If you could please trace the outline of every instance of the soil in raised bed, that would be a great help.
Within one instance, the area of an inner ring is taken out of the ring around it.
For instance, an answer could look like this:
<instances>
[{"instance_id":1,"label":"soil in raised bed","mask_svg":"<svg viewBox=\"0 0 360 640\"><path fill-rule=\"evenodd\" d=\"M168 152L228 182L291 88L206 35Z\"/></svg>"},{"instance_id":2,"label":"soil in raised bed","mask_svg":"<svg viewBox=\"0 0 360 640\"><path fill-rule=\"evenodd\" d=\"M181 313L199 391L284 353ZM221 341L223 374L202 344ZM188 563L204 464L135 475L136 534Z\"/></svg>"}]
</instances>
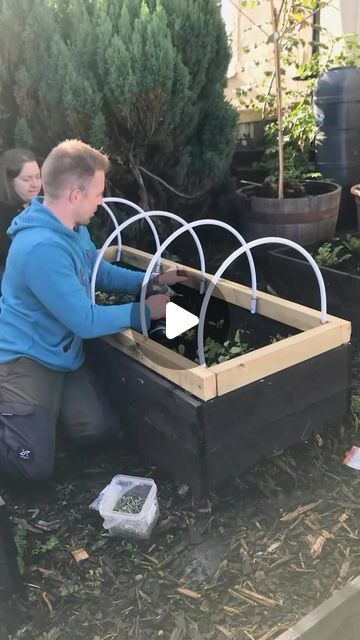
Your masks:
<instances>
[{"instance_id":1,"label":"soil in raised bed","mask_svg":"<svg viewBox=\"0 0 360 640\"><path fill-rule=\"evenodd\" d=\"M277 341L299 333L297 329L258 314L253 314L247 310L229 303L222 299L213 297L210 299L205 321L204 334L204 345L209 339L221 345L229 341L229 350L235 343L235 336L238 331L244 348L243 353L252 351ZM198 363L197 342L197 333L195 329L169 341L166 337L152 337L152 339ZM171 300L194 315L199 315L203 298L198 291L181 285L174 286L175 295ZM97 301L106 304L115 304L124 303L135 300L133 296L112 295L100 294ZM229 359L239 356L240 352L229 353Z\"/></svg>"},{"instance_id":2,"label":"soil in raised bed","mask_svg":"<svg viewBox=\"0 0 360 640\"><path fill-rule=\"evenodd\" d=\"M236 332L240 332L241 343L244 347L244 354L300 332L296 329L258 314L253 314L248 310L229 303L219 298L211 297L205 319L204 336L204 345L209 339L223 345L228 341L233 345ZM177 291L181 297L175 297L174 302L195 315L199 315L203 297L195 290L179 285ZM198 361L196 331L192 331L192 339L186 340L183 335L173 340L161 339L162 343L172 349L179 351L180 344L185 348L184 355L191 360ZM239 356L239 352L229 353L229 359Z\"/></svg>"}]
</instances>

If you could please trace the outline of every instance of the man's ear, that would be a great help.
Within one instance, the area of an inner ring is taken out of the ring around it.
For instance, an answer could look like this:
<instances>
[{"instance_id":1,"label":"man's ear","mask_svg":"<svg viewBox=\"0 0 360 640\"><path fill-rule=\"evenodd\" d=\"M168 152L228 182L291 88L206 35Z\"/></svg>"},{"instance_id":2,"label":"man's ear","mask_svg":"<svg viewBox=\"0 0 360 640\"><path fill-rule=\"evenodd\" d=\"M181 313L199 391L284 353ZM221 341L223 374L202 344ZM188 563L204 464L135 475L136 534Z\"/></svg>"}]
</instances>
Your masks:
<instances>
[{"instance_id":1,"label":"man's ear","mask_svg":"<svg viewBox=\"0 0 360 640\"><path fill-rule=\"evenodd\" d=\"M77 187L75 187L71 189L70 190L68 193L69 202L72 204L77 204L79 200L82 193L80 189Z\"/></svg>"}]
</instances>

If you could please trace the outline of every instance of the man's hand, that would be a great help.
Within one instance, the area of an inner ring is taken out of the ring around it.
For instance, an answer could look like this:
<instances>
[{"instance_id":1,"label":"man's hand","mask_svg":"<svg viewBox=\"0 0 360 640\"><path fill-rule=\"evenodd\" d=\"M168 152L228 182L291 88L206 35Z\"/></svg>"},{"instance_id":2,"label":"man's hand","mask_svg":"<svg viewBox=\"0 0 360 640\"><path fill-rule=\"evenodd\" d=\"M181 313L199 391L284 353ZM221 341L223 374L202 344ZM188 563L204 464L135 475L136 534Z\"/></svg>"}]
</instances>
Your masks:
<instances>
[{"instance_id":1,"label":"man's hand","mask_svg":"<svg viewBox=\"0 0 360 640\"><path fill-rule=\"evenodd\" d=\"M150 295L146 300L146 303L149 307L152 320L158 320L166 316L166 304L170 301L170 297L162 294Z\"/></svg>"},{"instance_id":2,"label":"man's hand","mask_svg":"<svg viewBox=\"0 0 360 640\"><path fill-rule=\"evenodd\" d=\"M165 284L171 286L180 283L184 282L188 279L189 275L185 268L178 266L172 267L163 273L158 276L158 284Z\"/></svg>"}]
</instances>

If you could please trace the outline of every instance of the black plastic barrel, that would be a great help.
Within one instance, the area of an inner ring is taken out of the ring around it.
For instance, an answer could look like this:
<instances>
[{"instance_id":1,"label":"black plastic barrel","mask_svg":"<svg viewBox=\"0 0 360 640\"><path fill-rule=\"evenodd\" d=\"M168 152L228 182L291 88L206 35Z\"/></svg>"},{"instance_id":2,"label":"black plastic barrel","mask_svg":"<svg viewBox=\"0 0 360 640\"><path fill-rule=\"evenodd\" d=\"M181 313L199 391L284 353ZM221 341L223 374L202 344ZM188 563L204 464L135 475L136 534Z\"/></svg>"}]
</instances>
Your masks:
<instances>
[{"instance_id":1,"label":"black plastic barrel","mask_svg":"<svg viewBox=\"0 0 360 640\"><path fill-rule=\"evenodd\" d=\"M351 186L360 182L360 70L354 66L332 68L319 77L314 88L314 106L317 123L320 127L320 134L317 139L316 152L316 164L318 169L324 176L333 180L343 187L339 218L340 228L356 226L356 211L350 191Z\"/></svg>"}]
</instances>

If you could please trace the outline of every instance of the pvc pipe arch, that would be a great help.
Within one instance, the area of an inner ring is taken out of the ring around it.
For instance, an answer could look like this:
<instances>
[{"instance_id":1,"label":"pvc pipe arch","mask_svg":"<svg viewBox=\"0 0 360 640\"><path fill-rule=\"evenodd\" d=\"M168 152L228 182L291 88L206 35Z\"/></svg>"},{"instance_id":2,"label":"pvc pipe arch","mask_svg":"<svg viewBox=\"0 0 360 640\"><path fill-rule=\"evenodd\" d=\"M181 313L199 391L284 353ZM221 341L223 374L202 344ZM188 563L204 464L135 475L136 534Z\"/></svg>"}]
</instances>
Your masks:
<instances>
[{"instance_id":1,"label":"pvc pipe arch","mask_svg":"<svg viewBox=\"0 0 360 640\"><path fill-rule=\"evenodd\" d=\"M173 219L181 223L184 231L188 230L194 239L199 253L201 273L200 294L203 294L205 290L205 258L201 243L197 235L193 230L193 226L198 226L198 224L192 223L188 223L182 218L176 214L160 210L156 210L145 212L137 205L126 200L118 198L105 198L104 203L112 200L129 204L135 208L140 210L140 213L130 218L119 225L116 220L116 227L114 231L105 242L98 254L94 267L91 280L91 298L93 303L95 303L95 296L96 278L100 262L106 250L117 234L118 241L118 256L121 250L121 231L133 222L144 218L147 219L154 232L157 249L155 256L157 256L157 264L159 269L163 250L160 246L159 239L155 226L150 217L157 216L161 216ZM248 260L251 274L252 290L252 297L251 312L256 313L256 299L257 281L254 261L251 252L246 249L246 253ZM212 225L219 226L229 231L238 239L242 246L246 246L245 240L241 234L230 225L224 222L216 220L209 220ZM145 331L144 335L147 336L145 316L145 308L140 308L140 315L143 314L143 323L145 327ZM196 222L203 224L203 221ZM180 230L173 233L178 233Z\"/></svg>"},{"instance_id":2,"label":"pvc pipe arch","mask_svg":"<svg viewBox=\"0 0 360 640\"><path fill-rule=\"evenodd\" d=\"M203 294L205 290L205 260L202 246L197 236L193 230L195 223L187 223L184 219L164 211L153 210L146 213L153 215L170 215L175 219L182 223L184 231L188 230L198 245L201 267L202 276L201 280L200 293ZM248 259L251 274L252 294L254 302L254 308L251 313L255 313L256 309L257 278L254 260L250 251L246 250L246 254ZM210 219L215 225L227 230L235 236L242 246L246 246L246 242L243 236L232 226L222 221L214 219ZM157 251L160 251L158 261L160 263L162 252L161 247L157 247ZM173 236L169 236L170 239Z\"/></svg>"},{"instance_id":3,"label":"pvc pipe arch","mask_svg":"<svg viewBox=\"0 0 360 640\"><path fill-rule=\"evenodd\" d=\"M282 244L289 246L298 251L308 260L314 271L319 285L321 310L320 317L320 321L322 324L326 323L327 302L325 286L323 277L319 268L313 257L300 245L291 240L278 237L267 237L254 240L247 243L248 249L265 244L272 243ZM245 247L241 247L232 253L223 263L214 275L204 297L200 311L198 329L198 353L200 366L206 367L206 362L203 343L204 339L204 322L210 298L219 279L231 263L245 251Z\"/></svg>"},{"instance_id":4,"label":"pvc pipe arch","mask_svg":"<svg viewBox=\"0 0 360 640\"><path fill-rule=\"evenodd\" d=\"M162 212L158 211L154 212L145 212L141 210L143 212L133 216L116 227L104 243L102 247L98 252L94 266L91 279L90 292L92 303L95 304L95 295L96 279L99 266L103 256L106 250L116 236L121 238L121 231L134 222L148 217L150 221L153 224L150 217L156 215L171 218L182 222L184 226L181 228L186 228L188 223L175 214L167 212ZM199 239L195 232L190 228L189 231L193 237L198 248L202 275L200 286L200 293L204 293L205 277L205 260L203 250ZM159 244L159 248L156 253L157 259L159 265L161 260L160 243ZM157 239L159 240L157 232L154 226ZM143 310L145 322L145 307Z\"/></svg>"},{"instance_id":5,"label":"pvc pipe arch","mask_svg":"<svg viewBox=\"0 0 360 640\"><path fill-rule=\"evenodd\" d=\"M115 229L119 230L119 225L115 216L111 210L106 203L108 202L112 202L125 204L136 210L139 213L143 213L153 233L157 249L159 248L160 242L158 234L156 228L154 224L143 209L138 205L126 199L114 197L107 197L103 198L102 205L106 210L112 219L114 223ZM116 256L116 260L119 261L121 254L121 235L118 231L118 248ZM156 271L160 272L160 260L159 262Z\"/></svg>"},{"instance_id":6,"label":"pvc pipe arch","mask_svg":"<svg viewBox=\"0 0 360 640\"><path fill-rule=\"evenodd\" d=\"M115 215L108 205L102 201L101 206L106 210L113 222L115 229L118 229L119 225ZM121 250L121 236L122 235L118 234L117 239L117 243L118 247L116 255L116 261L120 260Z\"/></svg>"},{"instance_id":7,"label":"pvc pipe arch","mask_svg":"<svg viewBox=\"0 0 360 640\"><path fill-rule=\"evenodd\" d=\"M147 268L142 285L140 300L140 314L142 334L146 337L148 336L146 324L145 309L145 299L147 286L150 276L158 258L171 242L186 231L191 231L195 227L208 225L213 226L219 226L228 230L235 235L242 245L242 249L241 253L246 253L248 259L251 272L252 284L252 290L251 305L250 309L251 313L256 313L256 292L257 288L255 267L252 255L244 239L239 232L230 225L221 221L210 219L204 219L189 223L174 232L162 243L160 247L151 260Z\"/></svg>"},{"instance_id":8,"label":"pvc pipe arch","mask_svg":"<svg viewBox=\"0 0 360 640\"><path fill-rule=\"evenodd\" d=\"M300 245L290 240L277 237L268 237L255 240L245 244L231 254L223 263L212 278L211 282L206 292L199 315L198 336L198 351L200 366L206 366L203 341L204 335L204 322L208 304L213 291L219 279L228 266L238 257L244 253L250 253L250 249L263 244L274 243L283 244L291 247L297 250L308 260L314 271L318 281L320 291L321 307L321 314L320 319L321 323L326 323L326 294L324 282L321 272L313 257ZM144 277L140 298L140 315L142 332L144 336L148 336L146 324L145 311L145 298L147 285L153 268L158 256L155 254L149 264ZM223 226L224 222L208 219L195 221L176 231L163 242L158 252L164 251L171 242L190 228L207 225ZM256 299L252 290L251 308L251 312L256 312L253 308L256 303Z\"/></svg>"},{"instance_id":9,"label":"pvc pipe arch","mask_svg":"<svg viewBox=\"0 0 360 640\"><path fill-rule=\"evenodd\" d=\"M160 247L160 242L157 230L150 216L163 216L168 217L177 221L183 225L187 224L186 220L176 214L170 212L157 210L145 211L137 205L127 200L120 198L113 198L109 197L103 199L102 205L108 212L111 217L118 232L118 250L116 256L117 261L120 261L121 251L121 233L119 230L119 225L113 213L106 203L111 201L124 203L131 206L140 213L142 214L142 218L145 218L153 232L156 245L156 250L158 251ZM202 276L200 287L200 292L204 294L205 282L205 258L201 243L198 237L193 230L189 230L197 246L199 254ZM160 254L155 270L156 273L160 273L160 268L161 256Z\"/></svg>"},{"instance_id":10,"label":"pvc pipe arch","mask_svg":"<svg viewBox=\"0 0 360 640\"><path fill-rule=\"evenodd\" d=\"M212 278L206 293L200 310L198 332L198 350L200 366L206 366L203 341L204 335L204 322L210 298L217 283L224 272L237 257L246 253L250 267L252 284L251 312L256 313L256 274L254 262L250 249L264 244L275 243L289 246L300 252L312 266L318 281L320 292L321 311L320 322L326 323L326 292L323 278L319 268L312 256L300 245L288 239L277 237L260 238L247 243L238 231L226 223L212 219L206 219L188 223L178 215L168 212L155 210L146 212L137 205L123 198L103 198L102 206L106 209L113 221L115 228L114 232L109 236L99 251L94 267L91 280L91 299L95 304L95 288L97 272L104 253L116 236L118 241L117 260L121 256L121 231L134 222L141 219L146 219L153 233L157 249L146 270L142 285L140 299L140 316L143 335L148 337L145 316L145 298L147 285L154 267L160 268L161 255L170 243L186 231L190 232L197 246L200 258L202 278L200 288L202 294L205 281L205 259L201 243L193 228L206 225L219 226L228 230L240 241L242 246L231 254L222 264ZM180 222L183 226L171 234L161 245L157 231L150 217L158 215L170 218ZM116 202L128 205L139 212L119 225L111 209L107 206L106 202Z\"/></svg>"}]
</instances>

